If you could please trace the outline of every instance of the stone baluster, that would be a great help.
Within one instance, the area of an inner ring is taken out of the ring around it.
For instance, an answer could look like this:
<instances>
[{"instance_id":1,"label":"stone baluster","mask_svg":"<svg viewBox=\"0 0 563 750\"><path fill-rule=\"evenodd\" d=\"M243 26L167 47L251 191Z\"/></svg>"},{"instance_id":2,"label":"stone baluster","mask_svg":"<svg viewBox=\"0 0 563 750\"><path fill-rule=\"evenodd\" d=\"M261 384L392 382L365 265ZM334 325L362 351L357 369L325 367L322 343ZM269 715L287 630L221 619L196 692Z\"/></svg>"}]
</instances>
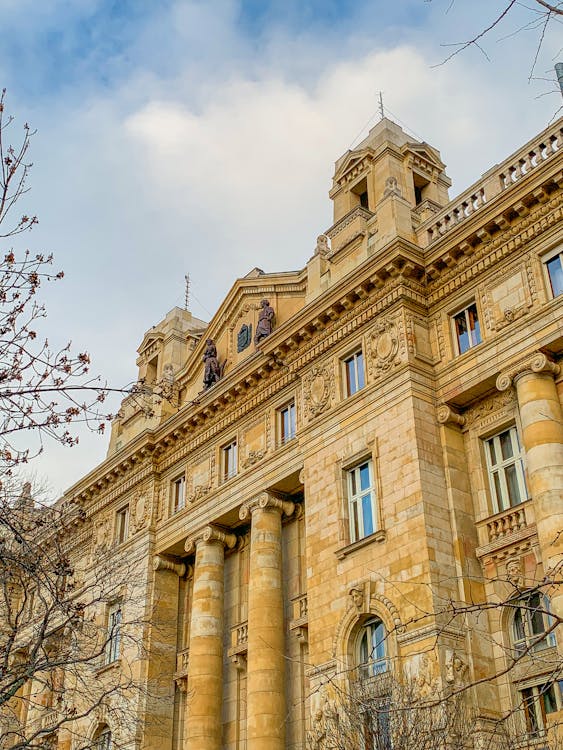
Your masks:
<instances>
[{"instance_id":1,"label":"stone baluster","mask_svg":"<svg viewBox=\"0 0 563 750\"><path fill-rule=\"evenodd\" d=\"M522 429L522 440L525 451L530 495L533 499L538 538L542 553L545 575L561 566L563 555L563 462L563 415L554 379L560 368L542 353L536 353L507 372L501 373L497 379L497 388L501 391L508 389L513 383L516 389ZM553 611L563 616L563 592L551 592Z\"/></svg>"},{"instance_id":2,"label":"stone baluster","mask_svg":"<svg viewBox=\"0 0 563 750\"><path fill-rule=\"evenodd\" d=\"M286 711L284 676L284 625L281 546L282 514L292 515L295 508L294 503L274 497L265 492L241 507L240 517L243 521L251 516L250 565L248 603L248 658L247 681L247 750L284 750Z\"/></svg>"},{"instance_id":3,"label":"stone baluster","mask_svg":"<svg viewBox=\"0 0 563 750\"><path fill-rule=\"evenodd\" d=\"M185 542L185 549L188 554L195 552L195 558L189 648L188 699L186 703L185 734L188 750L222 750L222 695L223 673L223 622L224 600L224 547L233 548L236 542L236 536L212 526L207 526Z\"/></svg>"}]
</instances>

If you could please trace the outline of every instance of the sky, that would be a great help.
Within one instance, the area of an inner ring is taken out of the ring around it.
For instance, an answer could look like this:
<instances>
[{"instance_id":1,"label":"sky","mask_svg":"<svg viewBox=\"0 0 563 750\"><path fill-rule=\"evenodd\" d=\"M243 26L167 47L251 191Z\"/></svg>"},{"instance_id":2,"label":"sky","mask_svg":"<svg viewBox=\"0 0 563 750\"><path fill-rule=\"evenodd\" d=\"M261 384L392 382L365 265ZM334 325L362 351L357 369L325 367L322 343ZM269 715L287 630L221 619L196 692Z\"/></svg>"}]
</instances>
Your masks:
<instances>
[{"instance_id":1,"label":"sky","mask_svg":"<svg viewBox=\"0 0 563 750\"><path fill-rule=\"evenodd\" d=\"M25 121L37 129L31 148L32 171L22 210L40 217L33 231L10 243L10 248L55 253L55 266L64 270L65 280L41 290L48 312L46 327L52 345L72 340L75 350L89 350L93 370L115 388L135 380L136 350L145 332L184 300L184 274L190 273L192 314L209 321L235 280L257 265L268 272L301 269L313 253L317 236L332 224L328 194L335 160L367 134L378 119L378 95L381 90L386 113L413 136L439 149L453 183L452 198L560 115L561 97L554 83L553 63L563 60L561 26L556 20L549 24L538 54L541 29L533 0L520 4L479 44L444 62L455 46L483 30L506 3L491 0L152 0L0 0L0 87L6 87L14 139ZM109 437L81 433L79 446L70 449L48 444L33 468L56 496L104 459Z\"/></svg>"}]
</instances>

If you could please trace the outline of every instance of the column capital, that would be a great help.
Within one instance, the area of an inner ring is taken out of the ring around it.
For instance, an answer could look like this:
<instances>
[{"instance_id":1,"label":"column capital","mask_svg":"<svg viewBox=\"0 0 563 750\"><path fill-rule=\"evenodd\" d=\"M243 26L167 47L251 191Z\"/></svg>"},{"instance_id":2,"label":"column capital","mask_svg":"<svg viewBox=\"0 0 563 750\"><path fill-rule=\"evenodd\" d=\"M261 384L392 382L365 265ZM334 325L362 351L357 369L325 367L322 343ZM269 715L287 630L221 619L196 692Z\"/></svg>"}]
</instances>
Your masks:
<instances>
[{"instance_id":1,"label":"column capital","mask_svg":"<svg viewBox=\"0 0 563 750\"><path fill-rule=\"evenodd\" d=\"M156 555L153 560L153 567L154 571L161 571L166 570L177 573L178 577L183 577L189 570L191 566L188 566L184 563L179 561L176 558L163 555Z\"/></svg>"},{"instance_id":2,"label":"column capital","mask_svg":"<svg viewBox=\"0 0 563 750\"><path fill-rule=\"evenodd\" d=\"M257 496L246 502L241 507L239 513L239 518L244 521L251 516L255 510L262 510L277 511L290 517L294 512L296 504L291 501L283 500L267 492L262 492Z\"/></svg>"},{"instance_id":3,"label":"column capital","mask_svg":"<svg viewBox=\"0 0 563 750\"><path fill-rule=\"evenodd\" d=\"M232 549L238 540L235 534L225 531L213 525L208 524L195 533L186 540L184 548L187 554L191 554L195 552L197 545L201 543L210 544L222 544L225 548Z\"/></svg>"},{"instance_id":4,"label":"column capital","mask_svg":"<svg viewBox=\"0 0 563 750\"><path fill-rule=\"evenodd\" d=\"M451 424L461 426L465 424L466 420L464 416L460 414L452 407L445 403L442 403L437 405L436 413L436 417L439 424Z\"/></svg>"},{"instance_id":5,"label":"column capital","mask_svg":"<svg viewBox=\"0 0 563 750\"><path fill-rule=\"evenodd\" d=\"M502 392L507 390L514 382L516 378L522 375L530 373L549 373L554 376L558 375L561 369L559 365L553 362L542 352L534 352L516 363L509 369L499 374L496 381L496 386L498 390Z\"/></svg>"}]
</instances>

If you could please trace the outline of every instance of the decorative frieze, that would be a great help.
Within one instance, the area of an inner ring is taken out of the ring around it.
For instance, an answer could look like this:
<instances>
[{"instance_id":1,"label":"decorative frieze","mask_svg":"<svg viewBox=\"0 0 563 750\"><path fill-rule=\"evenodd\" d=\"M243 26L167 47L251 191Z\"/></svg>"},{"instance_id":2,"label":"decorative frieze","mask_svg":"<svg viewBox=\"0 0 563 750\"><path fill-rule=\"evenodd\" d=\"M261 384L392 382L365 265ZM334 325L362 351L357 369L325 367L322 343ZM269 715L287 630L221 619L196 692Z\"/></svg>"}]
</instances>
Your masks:
<instances>
[{"instance_id":1,"label":"decorative frieze","mask_svg":"<svg viewBox=\"0 0 563 750\"><path fill-rule=\"evenodd\" d=\"M329 408L334 396L334 367L330 361L323 364L315 365L305 377L303 383L303 395L307 417L314 418Z\"/></svg>"}]
</instances>

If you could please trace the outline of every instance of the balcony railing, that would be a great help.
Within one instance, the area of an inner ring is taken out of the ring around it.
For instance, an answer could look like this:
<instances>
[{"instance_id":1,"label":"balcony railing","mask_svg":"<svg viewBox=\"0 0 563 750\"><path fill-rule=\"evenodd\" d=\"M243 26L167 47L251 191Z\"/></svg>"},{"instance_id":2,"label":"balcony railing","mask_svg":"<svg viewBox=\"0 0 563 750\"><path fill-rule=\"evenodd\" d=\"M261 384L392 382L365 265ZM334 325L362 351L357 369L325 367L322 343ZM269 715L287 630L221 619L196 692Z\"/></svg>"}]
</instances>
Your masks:
<instances>
[{"instance_id":1,"label":"balcony railing","mask_svg":"<svg viewBox=\"0 0 563 750\"><path fill-rule=\"evenodd\" d=\"M482 179L471 186L443 210L420 225L418 230L420 243L429 247L455 227L478 211L495 197L511 187L557 154L563 151L563 128L561 118L557 123L548 128L510 157L484 175Z\"/></svg>"},{"instance_id":2,"label":"balcony railing","mask_svg":"<svg viewBox=\"0 0 563 750\"><path fill-rule=\"evenodd\" d=\"M509 544L514 539L518 538L527 532L534 533L535 529L535 521L532 502L528 500L521 504L502 511L477 523L480 548L490 545L501 546L505 543Z\"/></svg>"}]
</instances>

